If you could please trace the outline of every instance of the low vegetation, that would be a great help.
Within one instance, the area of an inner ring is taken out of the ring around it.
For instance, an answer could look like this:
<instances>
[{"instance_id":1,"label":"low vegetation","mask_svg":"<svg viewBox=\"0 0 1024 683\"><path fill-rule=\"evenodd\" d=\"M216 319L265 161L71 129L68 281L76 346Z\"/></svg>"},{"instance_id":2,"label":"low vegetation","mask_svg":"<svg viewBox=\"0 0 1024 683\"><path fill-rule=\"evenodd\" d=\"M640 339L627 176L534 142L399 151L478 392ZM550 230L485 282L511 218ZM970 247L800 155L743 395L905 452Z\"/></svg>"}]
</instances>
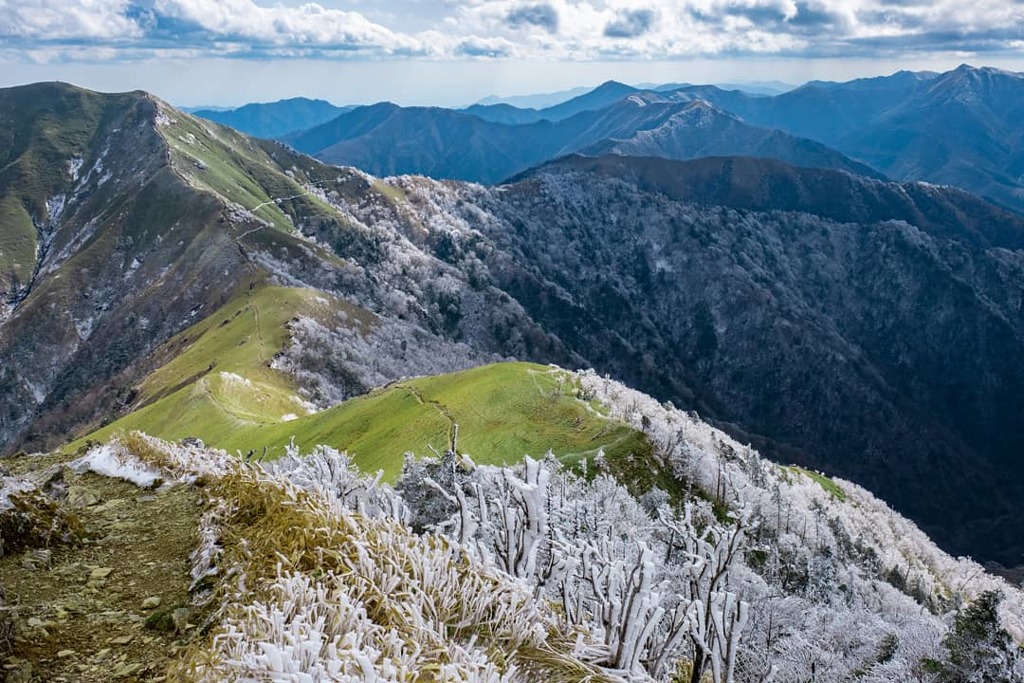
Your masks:
<instances>
[{"instance_id":1,"label":"low vegetation","mask_svg":"<svg viewBox=\"0 0 1024 683\"><path fill-rule=\"evenodd\" d=\"M527 448L538 457L546 451L514 428L529 424L544 439L566 438L566 423L580 430L569 468L553 457L516 459L516 465L488 466L490 442L459 438L436 458L406 458L393 489L380 474L364 474L356 460L326 445L302 455L293 443L284 457L258 464L193 442L170 443L133 431L76 458L71 471L121 477L158 491L139 495L133 510L169 500L166 491L202 494L202 508L168 508L160 524L194 528L189 605L186 611L154 609L138 628L167 629L178 637L167 672L170 680L378 680L559 681L679 681L723 683L810 679L826 682L954 681L966 665L1007 672L999 683L1021 681L1022 594L969 561L947 557L910 523L852 483L833 481L845 496L836 496L817 479L770 463L701 421L596 375L521 364L501 364L448 375L400 382L351 405L364 405L358 419L395 425L394 404L366 402L388 396L410 398L406 410L425 406L447 421L449 405L457 406L469 424L505 435L494 448ZM616 430L641 435L648 449L623 456L588 448L588 437L606 438ZM636 470L646 460L658 473L631 493L611 475L621 465ZM504 400L506 423L477 402ZM142 525L122 516L118 528L126 536L142 533ZM673 495L661 487L670 474L679 485ZM109 507L86 504L89 518ZM903 590L888 580L898 573Z\"/></svg>"},{"instance_id":2,"label":"low vegetation","mask_svg":"<svg viewBox=\"0 0 1024 683\"><path fill-rule=\"evenodd\" d=\"M550 450L566 462L574 463L602 452L612 461L635 454L641 461L649 450L642 435L578 400L572 375L549 367L524 363L502 363L434 377L401 380L323 411L311 411L289 375L268 366L287 342L286 322L299 313L329 318L343 307L351 324L366 332L373 317L337 300L327 300L307 290L262 286L241 293L217 313L170 341L160 352L173 358L139 386L138 410L68 446L71 451L90 441L103 441L115 434L138 430L169 440L195 437L216 448L261 457L280 457L290 443L304 451L322 444L346 450L364 471L383 471L390 481L398 475L405 453L438 454L449 447L458 424L458 450L483 464L503 464Z\"/></svg>"}]
</instances>

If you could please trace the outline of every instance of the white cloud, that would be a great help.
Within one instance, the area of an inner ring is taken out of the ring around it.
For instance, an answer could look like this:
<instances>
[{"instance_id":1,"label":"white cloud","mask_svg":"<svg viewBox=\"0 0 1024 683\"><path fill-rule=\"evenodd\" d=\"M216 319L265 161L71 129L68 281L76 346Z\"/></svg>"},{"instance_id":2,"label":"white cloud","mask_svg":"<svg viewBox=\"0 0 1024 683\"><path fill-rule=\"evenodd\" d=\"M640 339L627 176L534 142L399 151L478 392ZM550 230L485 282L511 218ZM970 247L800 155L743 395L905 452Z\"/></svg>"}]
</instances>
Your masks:
<instances>
[{"instance_id":1,"label":"white cloud","mask_svg":"<svg viewBox=\"0 0 1024 683\"><path fill-rule=\"evenodd\" d=\"M758 54L859 56L1019 50L1024 37L1024 3L1001 0L910 2L906 0L421 0L417 2L336 0L330 8L317 3L269 5L269 0L0 0L0 45L31 59L78 59L80 54L113 55L125 59L191 50L207 55L295 58L383 59L396 56L416 56L443 59L475 58L568 60L621 59L666 59L727 54ZM400 29L413 25L420 27L415 31ZM408 19L419 12L418 22Z\"/></svg>"},{"instance_id":2,"label":"white cloud","mask_svg":"<svg viewBox=\"0 0 1024 683\"><path fill-rule=\"evenodd\" d=\"M153 11L157 18L174 20L193 25L221 38L236 41L250 41L280 46L307 47L331 47L380 49L385 52L423 50L423 44L416 38L392 31L365 18L362 14L326 8L313 2L292 8L280 5L271 7L261 6L250 0L156 0Z\"/></svg>"},{"instance_id":3,"label":"white cloud","mask_svg":"<svg viewBox=\"0 0 1024 683\"><path fill-rule=\"evenodd\" d=\"M0 4L0 38L57 40L134 39L143 36L140 27L127 16L128 0L33 0L8 0Z\"/></svg>"}]
</instances>

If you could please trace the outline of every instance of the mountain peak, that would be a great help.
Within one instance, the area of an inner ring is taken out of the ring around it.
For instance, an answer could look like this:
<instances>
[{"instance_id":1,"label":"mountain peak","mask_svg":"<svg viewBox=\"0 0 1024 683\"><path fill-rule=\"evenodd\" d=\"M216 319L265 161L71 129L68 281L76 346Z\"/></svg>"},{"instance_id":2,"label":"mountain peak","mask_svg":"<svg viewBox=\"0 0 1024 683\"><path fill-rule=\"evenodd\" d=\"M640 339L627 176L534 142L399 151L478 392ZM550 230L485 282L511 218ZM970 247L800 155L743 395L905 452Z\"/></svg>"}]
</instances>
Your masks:
<instances>
[{"instance_id":1,"label":"mountain peak","mask_svg":"<svg viewBox=\"0 0 1024 683\"><path fill-rule=\"evenodd\" d=\"M1024 81L1024 74L988 67L976 67L963 63L959 67L940 76L933 81L928 93L934 105L955 102L973 109L980 106L984 110L998 111L1006 113L1015 111L1022 98L1021 82Z\"/></svg>"},{"instance_id":2,"label":"mountain peak","mask_svg":"<svg viewBox=\"0 0 1024 683\"><path fill-rule=\"evenodd\" d=\"M977 67L964 63L955 69L949 72L946 75L960 76L989 77L995 76L1000 77L1024 78L1024 74L1017 72L1001 69L996 67L986 66Z\"/></svg>"},{"instance_id":3,"label":"mountain peak","mask_svg":"<svg viewBox=\"0 0 1024 683\"><path fill-rule=\"evenodd\" d=\"M636 88L615 80L607 80L592 90L591 93L601 91L619 90L624 91L634 91Z\"/></svg>"}]
</instances>

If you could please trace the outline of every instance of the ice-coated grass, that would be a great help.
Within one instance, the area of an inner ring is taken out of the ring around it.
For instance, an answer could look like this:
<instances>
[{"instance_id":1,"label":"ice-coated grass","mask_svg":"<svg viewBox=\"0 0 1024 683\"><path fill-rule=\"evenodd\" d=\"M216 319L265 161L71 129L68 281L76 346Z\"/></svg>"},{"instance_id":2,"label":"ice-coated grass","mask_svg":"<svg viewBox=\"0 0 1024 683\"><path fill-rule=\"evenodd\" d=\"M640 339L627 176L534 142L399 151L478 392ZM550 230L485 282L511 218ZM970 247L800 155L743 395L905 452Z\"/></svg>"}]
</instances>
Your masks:
<instances>
[{"instance_id":1,"label":"ice-coated grass","mask_svg":"<svg viewBox=\"0 0 1024 683\"><path fill-rule=\"evenodd\" d=\"M151 465L169 468L169 476L203 476L209 505L206 523L216 550L197 555L202 575L216 578L213 604L217 611L207 636L194 641L173 673L176 679L195 681L263 680L322 681L595 681L616 679L574 656L580 635L560 629L558 617L545 602L537 602L528 586L472 558L463 548L440 536L417 536L401 523L385 516L372 517L352 512L340 498L300 489L285 478L228 457L175 447L138 435L118 444Z\"/></svg>"},{"instance_id":2,"label":"ice-coated grass","mask_svg":"<svg viewBox=\"0 0 1024 683\"><path fill-rule=\"evenodd\" d=\"M155 467L146 465L134 458L125 458L110 443L93 449L86 454L68 465L79 474L89 471L105 476L124 480L133 483L141 488L148 488L152 487L163 479L163 475Z\"/></svg>"}]
</instances>

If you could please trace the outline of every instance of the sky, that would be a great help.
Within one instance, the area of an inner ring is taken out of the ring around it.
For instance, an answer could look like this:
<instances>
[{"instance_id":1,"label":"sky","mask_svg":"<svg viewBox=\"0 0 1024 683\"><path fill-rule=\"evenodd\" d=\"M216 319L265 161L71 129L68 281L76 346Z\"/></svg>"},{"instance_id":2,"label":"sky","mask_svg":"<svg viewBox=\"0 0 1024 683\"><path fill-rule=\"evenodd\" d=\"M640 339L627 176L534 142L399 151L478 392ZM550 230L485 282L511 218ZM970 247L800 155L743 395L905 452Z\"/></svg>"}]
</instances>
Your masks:
<instances>
[{"instance_id":1,"label":"sky","mask_svg":"<svg viewBox=\"0 0 1024 683\"><path fill-rule=\"evenodd\" d=\"M0 87L45 80L61 80L103 91L147 90L177 105L231 105L299 96L320 97L344 105L388 100L404 104L467 105L485 96L549 92L616 79L626 82L725 82L837 80L888 74L900 69L944 71L966 63L1024 71L1024 0L559 0L216 0L0 0Z\"/></svg>"}]
</instances>

